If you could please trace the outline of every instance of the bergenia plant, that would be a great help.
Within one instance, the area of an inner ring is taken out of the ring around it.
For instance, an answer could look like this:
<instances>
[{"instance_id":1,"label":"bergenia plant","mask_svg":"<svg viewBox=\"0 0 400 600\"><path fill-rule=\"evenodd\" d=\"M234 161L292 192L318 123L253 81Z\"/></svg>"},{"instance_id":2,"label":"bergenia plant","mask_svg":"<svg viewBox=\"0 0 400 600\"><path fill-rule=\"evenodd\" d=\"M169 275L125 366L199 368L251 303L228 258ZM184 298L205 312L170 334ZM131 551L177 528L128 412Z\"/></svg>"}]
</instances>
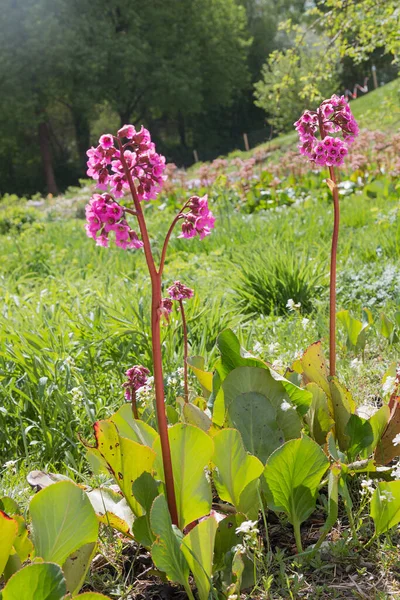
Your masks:
<instances>
[{"instance_id":1,"label":"bergenia plant","mask_svg":"<svg viewBox=\"0 0 400 600\"><path fill-rule=\"evenodd\" d=\"M333 95L330 99L324 100L316 111L306 110L295 124L300 140L299 151L309 158L312 163L318 166L328 166L330 177L327 182L332 193L334 206L334 222L331 251L330 280L330 318L329 337L330 357L329 368L331 377L336 374L336 276L337 248L339 229L339 198L335 168L343 165L344 160L348 153L349 146L358 135L359 129L346 98L342 96ZM340 133L342 138L335 135Z\"/></svg>"},{"instance_id":2,"label":"bergenia plant","mask_svg":"<svg viewBox=\"0 0 400 600\"><path fill-rule=\"evenodd\" d=\"M201 239L210 234L215 220L209 208L207 196L202 197L192 196L174 218L166 235L158 265L151 246L148 230L141 203L155 199L162 188L165 178L165 158L157 153L148 130L142 127L138 132L133 125L128 124L122 127L115 135L107 134L100 136L99 145L88 150L87 174L95 180L98 188L105 193L95 193L86 209L87 224L86 229L88 236L94 239L98 245L107 247L112 239L118 247L125 249L136 249L143 248L151 282L152 293L151 316L152 350L156 404L156 413L162 453L168 505L173 524L178 524L176 501L165 405L160 334L160 319L168 310L169 305L162 297L162 279L169 240L176 224L181 221L181 233L179 237L190 238L197 236ZM135 218L139 231L139 235L128 221L128 217ZM131 398L136 384L126 386ZM122 205L119 200L128 196L128 200Z\"/></svg>"}]
</instances>

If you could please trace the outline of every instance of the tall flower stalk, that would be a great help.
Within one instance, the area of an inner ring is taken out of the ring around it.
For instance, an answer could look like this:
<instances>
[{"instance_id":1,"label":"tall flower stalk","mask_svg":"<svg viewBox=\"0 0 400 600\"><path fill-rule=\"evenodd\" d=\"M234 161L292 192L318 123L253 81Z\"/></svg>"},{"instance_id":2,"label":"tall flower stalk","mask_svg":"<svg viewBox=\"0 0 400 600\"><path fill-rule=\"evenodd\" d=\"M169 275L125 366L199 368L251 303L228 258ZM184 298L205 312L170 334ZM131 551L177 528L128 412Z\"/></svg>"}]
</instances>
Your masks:
<instances>
[{"instance_id":1,"label":"tall flower stalk","mask_svg":"<svg viewBox=\"0 0 400 600\"><path fill-rule=\"evenodd\" d=\"M300 142L299 149L302 154L308 157L313 164L328 167L330 178L326 181L332 193L334 209L334 221L332 238L330 267L329 340L329 367L331 376L336 376L336 278L337 250L340 218L339 199L335 168L343 165L344 159L348 153L348 145L353 142L359 131L358 127L346 98L334 95L329 99L323 101L316 111L305 111L295 125L299 134ZM342 139L329 134L342 133ZM316 136L319 131L320 139Z\"/></svg>"},{"instance_id":2,"label":"tall flower stalk","mask_svg":"<svg viewBox=\"0 0 400 600\"><path fill-rule=\"evenodd\" d=\"M162 298L162 280L168 244L174 228L178 221L182 220L181 237L189 238L198 236L202 239L209 234L214 226L214 218L208 207L207 197L200 198L195 195L187 201L174 219L167 233L162 250L159 265L156 264L142 207L141 201L155 199L160 191L164 181L165 158L156 152L148 131L142 127L138 132L133 125L125 125L118 132L116 137L110 134L101 136L97 147L88 150L88 169L87 174L97 181L97 187L108 192L101 195L95 193L86 209L87 224L86 229L88 236L96 240L96 244L107 247L111 239L120 247L126 249L143 248L151 282L152 295L151 308L151 328L153 369L156 403L156 413L161 445L167 500L172 522L178 526L177 509L165 403L160 332L160 321L165 309ZM135 217L139 228L141 239L128 223L127 215ZM128 207L123 206L116 200L130 194L134 206ZM135 417L139 415L134 401L132 407Z\"/></svg>"},{"instance_id":3,"label":"tall flower stalk","mask_svg":"<svg viewBox=\"0 0 400 600\"><path fill-rule=\"evenodd\" d=\"M188 343L187 326L184 307L183 300L192 298L194 294L193 290L187 287L178 281L175 281L173 285L168 288L168 293L171 300L179 301L179 309L181 314L183 334L184 356L184 399L187 404L189 401L188 371L187 358L188 360ZM172 303L171 305L171 311L172 309Z\"/></svg>"}]
</instances>

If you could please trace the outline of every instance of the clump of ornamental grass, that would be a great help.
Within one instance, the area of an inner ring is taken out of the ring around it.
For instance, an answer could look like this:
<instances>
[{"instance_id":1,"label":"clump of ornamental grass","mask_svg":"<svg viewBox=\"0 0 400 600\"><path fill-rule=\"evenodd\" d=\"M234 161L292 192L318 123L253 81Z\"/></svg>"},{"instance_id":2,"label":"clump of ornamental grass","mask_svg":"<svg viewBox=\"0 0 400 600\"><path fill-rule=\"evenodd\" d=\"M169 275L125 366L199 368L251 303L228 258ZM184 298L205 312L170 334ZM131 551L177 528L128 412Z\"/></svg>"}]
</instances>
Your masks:
<instances>
[{"instance_id":1,"label":"clump of ornamental grass","mask_svg":"<svg viewBox=\"0 0 400 600\"><path fill-rule=\"evenodd\" d=\"M240 266L240 274L234 285L234 290L239 312L246 315L284 315L288 313L288 303L290 299L300 305L302 314L310 314L314 307L314 300L319 294L322 288L321 283L322 277L321 266L315 259L311 259L306 255L298 256L289 248L281 248L277 254L269 253L253 256Z\"/></svg>"},{"instance_id":2,"label":"clump of ornamental grass","mask_svg":"<svg viewBox=\"0 0 400 600\"><path fill-rule=\"evenodd\" d=\"M86 232L99 246L108 247L111 241L124 250L143 249L151 282L152 295L151 310L151 332L156 416L160 438L168 506L172 521L177 526L178 520L166 410L160 332L161 319L168 317L174 300L179 302L184 332L185 401L188 402L187 365L187 333L183 301L193 296L193 291L177 282L169 288L169 298L162 299L162 279L169 240L177 223L181 221L181 237L189 239L197 236L201 239L210 234L215 220L209 208L207 196L191 196L173 220L167 232L159 258L154 255L141 202L154 200L161 190L165 179L165 158L157 153L148 130L143 127L139 130L129 124L123 126L116 135L106 134L100 137L98 146L88 150L88 176L92 177L103 194L95 193L86 208ZM125 385L127 399L131 401L133 418L139 418L136 393L146 382L149 371L140 365L136 365L126 373L128 380ZM136 223L139 233L132 227L132 221Z\"/></svg>"}]
</instances>

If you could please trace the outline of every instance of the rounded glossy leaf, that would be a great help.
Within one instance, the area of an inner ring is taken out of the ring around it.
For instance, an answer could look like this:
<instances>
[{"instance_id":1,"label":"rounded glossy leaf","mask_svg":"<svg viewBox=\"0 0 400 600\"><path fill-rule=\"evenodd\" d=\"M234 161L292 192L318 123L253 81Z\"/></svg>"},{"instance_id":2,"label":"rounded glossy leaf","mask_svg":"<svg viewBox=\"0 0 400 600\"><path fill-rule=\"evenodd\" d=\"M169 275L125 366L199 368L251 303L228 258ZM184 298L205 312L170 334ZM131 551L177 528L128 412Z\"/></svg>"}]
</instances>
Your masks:
<instances>
[{"instance_id":1,"label":"rounded glossy leaf","mask_svg":"<svg viewBox=\"0 0 400 600\"><path fill-rule=\"evenodd\" d=\"M98 529L99 525L93 508L86 494L80 487L69 481L61 481L43 489L33 497L30 503L30 511L36 555L47 561L55 562L62 566L69 556L83 546L97 541Z\"/></svg>"},{"instance_id":2,"label":"rounded glossy leaf","mask_svg":"<svg viewBox=\"0 0 400 600\"><path fill-rule=\"evenodd\" d=\"M25 567L12 576L6 585L2 592L1 600L62 600L67 593L66 583L61 569L59 565L51 563L37 563Z\"/></svg>"}]
</instances>

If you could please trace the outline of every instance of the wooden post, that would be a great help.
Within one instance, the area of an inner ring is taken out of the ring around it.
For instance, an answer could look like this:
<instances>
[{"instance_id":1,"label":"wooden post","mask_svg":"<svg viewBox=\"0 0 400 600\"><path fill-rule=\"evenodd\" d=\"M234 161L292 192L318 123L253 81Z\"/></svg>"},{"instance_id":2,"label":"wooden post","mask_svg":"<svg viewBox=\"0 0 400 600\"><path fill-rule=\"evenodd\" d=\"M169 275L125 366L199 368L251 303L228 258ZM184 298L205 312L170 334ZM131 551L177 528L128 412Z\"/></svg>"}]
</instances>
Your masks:
<instances>
[{"instance_id":1,"label":"wooden post","mask_svg":"<svg viewBox=\"0 0 400 600\"><path fill-rule=\"evenodd\" d=\"M194 159L195 163L199 162L199 158L198 155L197 150L194 149L193 151Z\"/></svg>"},{"instance_id":2,"label":"wooden post","mask_svg":"<svg viewBox=\"0 0 400 600\"><path fill-rule=\"evenodd\" d=\"M249 145L247 133L244 133L243 136L245 148L246 151L248 151L250 150L250 146Z\"/></svg>"},{"instance_id":3,"label":"wooden post","mask_svg":"<svg viewBox=\"0 0 400 600\"><path fill-rule=\"evenodd\" d=\"M372 72L374 87L374 89L376 89L378 88L378 84L376 70L376 66L374 65L372 65Z\"/></svg>"}]
</instances>

